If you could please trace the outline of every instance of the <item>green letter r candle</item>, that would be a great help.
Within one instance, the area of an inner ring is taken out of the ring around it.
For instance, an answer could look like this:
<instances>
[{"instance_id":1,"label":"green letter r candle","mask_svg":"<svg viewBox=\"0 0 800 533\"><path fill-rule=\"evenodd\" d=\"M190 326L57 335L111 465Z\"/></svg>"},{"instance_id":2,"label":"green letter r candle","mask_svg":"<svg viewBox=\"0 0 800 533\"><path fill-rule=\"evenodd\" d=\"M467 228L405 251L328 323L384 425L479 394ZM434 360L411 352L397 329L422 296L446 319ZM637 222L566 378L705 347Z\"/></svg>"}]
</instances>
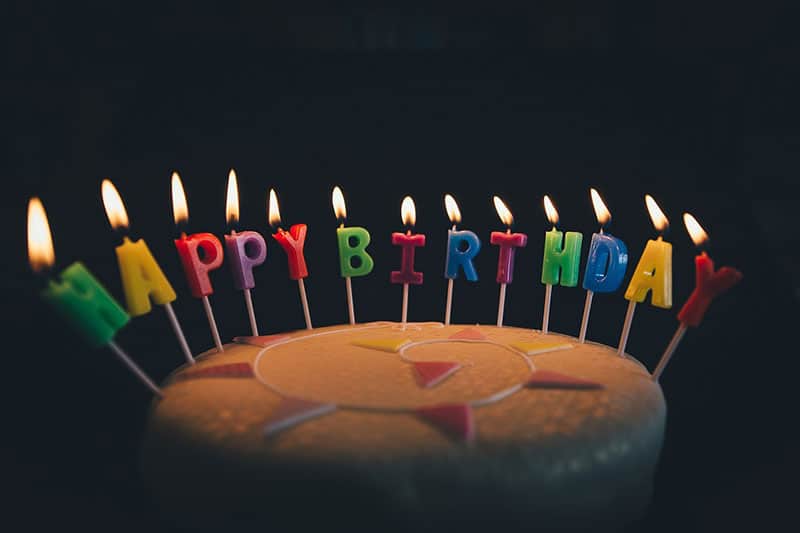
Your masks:
<instances>
[{"instance_id":1,"label":"green letter r candle","mask_svg":"<svg viewBox=\"0 0 800 533\"><path fill-rule=\"evenodd\" d=\"M50 303L92 346L103 346L109 343L115 335L130 319L125 311L79 261L64 269L60 276L60 280L50 280L49 284L42 292L43 299Z\"/></svg>"},{"instance_id":2,"label":"green letter r candle","mask_svg":"<svg viewBox=\"0 0 800 533\"><path fill-rule=\"evenodd\" d=\"M342 277L357 277L367 275L373 270L374 264L373 260L366 250L371 238L366 229L362 227L341 227L337 229L337 236L340 258L340 269ZM353 259L357 257L360 259L360 263L357 267L353 265ZM351 246L351 239L355 242Z\"/></svg>"},{"instance_id":3,"label":"green letter r candle","mask_svg":"<svg viewBox=\"0 0 800 533\"><path fill-rule=\"evenodd\" d=\"M567 232L562 246L562 232L554 229L546 232L542 271L542 283L548 285L555 285L560 283L562 286L573 287L577 285L579 277L580 254L582 241L582 234L577 232Z\"/></svg>"}]
</instances>

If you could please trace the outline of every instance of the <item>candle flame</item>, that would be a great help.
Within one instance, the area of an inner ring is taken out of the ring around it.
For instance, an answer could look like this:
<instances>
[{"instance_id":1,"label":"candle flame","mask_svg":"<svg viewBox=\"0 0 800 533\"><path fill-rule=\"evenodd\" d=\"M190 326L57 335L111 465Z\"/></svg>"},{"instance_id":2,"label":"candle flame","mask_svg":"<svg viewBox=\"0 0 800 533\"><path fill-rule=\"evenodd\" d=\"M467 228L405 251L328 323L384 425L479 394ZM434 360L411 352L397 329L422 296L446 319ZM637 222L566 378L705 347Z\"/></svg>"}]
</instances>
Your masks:
<instances>
[{"instance_id":1,"label":"candle flame","mask_svg":"<svg viewBox=\"0 0 800 533\"><path fill-rule=\"evenodd\" d=\"M107 217L112 228L114 229L127 228L129 225L129 221L125 206L119 193L113 184L109 179L104 179L101 185L101 190L102 198Z\"/></svg>"},{"instance_id":2,"label":"candle flame","mask_svg":"<svg viewBox=\"0 0 800 533\"><path fill-rule=\"evenodd\" d=\"M607 225L611 219L611 214L596 189L590 188L590 195L594 211L599 224L603 226Z\"/></svg>"},{"instance_id":3,"label":"candle flame","mask_svg":"<svg viewBox=\"0 0 800 533\"><path fill-rule=\"evenodd\" d=\"M446 194L444 199L446 210L448 217L452 224L457 224L461 222L461 213L458 205L455 199L450 194Z\"/></svg>"},{"instance_id":4,"label":"candle flame","mask_svg":"<svg viewBox=\"0 0 800 533\"><path fill-rule=\"evenodd\" d=\"M508 227L512 226L514 221L512 213L506 205L497 195L493 197L494 206L501 221Z\"/></svg>"},{"instance_id":5,"label":"candle flame","mask_svg":"<svg viewBox=\"0 0 800 533\"><path fill-rule=\"evenodd\" d=\"M176 225L188 222L189 213L185 194L181 179L177 172L173 172L171 176L171 191L174 221Z\"/></svg>"},{"instance_id":6,"label":"candle flame","mask_svg":"<svg viewBox=\"0 0 800 533\"><path fill-rule=\"evenodd\" d=\"M332 199L333 209L337 220L342 220L346 219L347 215L346 206L342 191L339 186L335 186L332 193Z\"/></svg>"},{"instance_id":7,"label":"candle flame","mask_svg":"<svg viewBox=\"0 0 800 533\"><path fill-rule=\"evenodd\" d=\"M669 226L669 221L663 212L653 198L653 197L648 194L644 196L648 212L655 229L660 233L665 232Z\"/></svg>"},{"instance_id":8,"label":"candle flame","mask_svg":"<svg viewBox=\"0 0 800 533\"><path fill-rule=\"evenodd\" d=\"M699 247L706 243L709 239L709 236L698 222L695 217L688 213L683 213L683 219L686 229L695 245L695 246Z\"/></svg>"},{"instance_id":9,"label":"candle flame","mask_svg":"<svg viewBox=\"0 0 800 533\"><path fill-rule=\"evenodd\" d=\"M269 193L268 208L268 221L271 226L279 226L281 222L281 217L276 193L274 189L270 189Z\"/></svg>"},{"instance_id":10,"label":"candle flame","mask_svg":"<svg viewBox=\"0 0 800 533\"><path fill-rule=\"evenodd\" d=\"M237 177L234 168L229 171L227 187L226 202L226 222L231 225L239 222L239 197Z\"/></svg>"},{"instance_id":11,"label":"candle flame","mask_svg":"<svg viewBox=\"0 0 800 533\"><path fill-rule=\"evenodd\" d=\"M554 205L550 199L547 195L544 195L543 202L546 215L549 222L554 226L558 225L559 220L559 216L557 211Z\"/></svg>"},{"instance_id":12,"label":"candle flame","mask_svg":"<svg viewBox=\"0 0 800 533\"><path fill-rule=\"evenodd\" d=\"M413 200L410 196L406 196L403 200L401 206L401 217L402 221L405 226L414 226L416 222L416 214L415 205Z\"/></svg>"},{"instance_id":13,"label":"candle flame","mask_svg":"<svg viewBox=\"0 0 800 533\"><path fill-rule=\"evenodd\" d=\"M43 205L38 197L34 197L29 200L27 219L27 229L28 251L29 262L31 267L34 272L40 272L49 268L55 263L55 257L53 243L46 213Z\"/></svg>"}]
</instances>

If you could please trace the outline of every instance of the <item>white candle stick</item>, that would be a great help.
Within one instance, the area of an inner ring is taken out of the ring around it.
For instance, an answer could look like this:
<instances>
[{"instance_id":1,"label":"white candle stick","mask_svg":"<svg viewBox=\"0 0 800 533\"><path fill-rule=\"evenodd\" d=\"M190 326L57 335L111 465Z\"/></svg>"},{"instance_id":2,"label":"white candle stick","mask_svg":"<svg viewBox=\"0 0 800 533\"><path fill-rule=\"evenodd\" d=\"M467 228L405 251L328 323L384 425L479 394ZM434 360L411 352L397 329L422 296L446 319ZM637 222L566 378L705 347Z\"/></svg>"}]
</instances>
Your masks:
<instances>
[{"instance_id":1,"label":"white candle stick","mask_svg":"<svg viewBox=\"0 0 800 533\"><path fill-rule=\"evenodd\" d=\"M625 351L636 306L636 301L632 300L629 303L626 313L617 352L621 357L625 352Z\"/></svg>"},{"instance_id":2,"label":"white candle stick","mask_svg":"<svg viewBox=\"0 0 800 533\"><path fill-rule=\"evenodd\" d=\"M500 287L499 300L498 305L497 324L498 328L503 326L503 322L505 302L506 290L506 284L501 282Z\"/></svg>"},{"instance_id":3,"label":"white candle stick","mask_svg":"<svg viewBox=\"0 0 800 533\"><path fill-rule=\"evenodd\" d=\"M195 359L194 359L176 315L170 303L168 302L163 306L170 322L181 347L183 353L189 364L195 364Z\"/></svg>"},{"instance_id":4,"label":"white candle stick","mask_svg":"<svg viewBox=\"0 0 800 533\"><path fill-rule=\"evenodd\" d=\"M677 329L670 342L665 350L652 375L652 380L657 382L661 375L681 341L688 327L682 323Z\"/></svg>"},{"instance_id":5,"label":"white candle stick","mask_svg":"<svg viewBox=\"0 0 800 533\"><path fill-rule=\"evenodd\" d=\"M211 305L209 300L207 296L203 296L202 299L203 304L207 318L212 335L214 341L218 351L223 353L224 349L221 341Z\"/></svg>"},{"instance_id":6,"label":"white candle stick","mask_svg":"<svg viewBox=\"0 0 800 533\"><path fill-rule=\"evenodd\" d=\"M402 297L401 320L401 324L405 327L407 320L408 303L409 295L409 284L404 282L403 287Z\"/></svg>"},{"instance_id":7,"label":"white candle stick","mask_svg":"<svg viewBox=\"0 0 800 533\"><path fill-rule=\"evenodd\" d=\"M162 391L132 359L112 340L107 345L112 352L124 363L127 368L137 376L142 383L156 395L159 397L163 397Z\"/></svg>"},{"instance_id":8,"label":"white candle stick","mask_svg":"<svg viewBox=\"0 0 800 533\"><path fill-rule=\"evenodd\" d=\"M587 333L589 317L590 315L594 291L587 290L584 308L582 318L579 335L579 343L585 343L586 333Z\"/></svg>"},{"instance_id":9,"label":"white candle stick","mask_svg":"<svg viewBox=\"0 0 800 533\"><path fill-rule=\"evenodd\" d=\"M448 284L446 300L445 321L445 325L450 325L451 317L452 303L453 289L454 281L451 277L448 281Z\"/></svg>"},{"instance_id":10,"label":"white candle stick","mask_svg":"<svg viewBox=\"0 0 800 533\"><path fill-rule=\"evenodd\" d=\"M349 323L352 325L356 324L355 319L353 295L351 277L347 276L345 279L347 300Z\"/></svg>"},{"instance_id":11,"label":"white candle stick","mask_svg":"<svg viewBox=\"0 0 800 533\"><path fill-rule=\"evenodd\" d=\"M246 287L243 291L244 297L249 319L251 330L253 336L259 336L259 333L252 300L251 290Z\"/></svg>"},{"instance_id":12,"label":"white candle stick","mask_svg":"<svg viewBox=\"0 0 800 533\"><path fill-rule=\"evenodd\" d=\"M544 309L542 323L542 333L547 334L549 330L549 321L550 307L552 295L552 284L546 284L545 288Z\"/></svg>"},{"instance_id":13,"label":"white candle stick","mask_svg":"<svg viewBox=\"0 0 800 533\"><path fill-rule=\"evenodd\" d=\"M303 278L298 278L298 286L306 325L306 329L313 329L307 297L306 291Z\"/></svg>"}]
</instances>

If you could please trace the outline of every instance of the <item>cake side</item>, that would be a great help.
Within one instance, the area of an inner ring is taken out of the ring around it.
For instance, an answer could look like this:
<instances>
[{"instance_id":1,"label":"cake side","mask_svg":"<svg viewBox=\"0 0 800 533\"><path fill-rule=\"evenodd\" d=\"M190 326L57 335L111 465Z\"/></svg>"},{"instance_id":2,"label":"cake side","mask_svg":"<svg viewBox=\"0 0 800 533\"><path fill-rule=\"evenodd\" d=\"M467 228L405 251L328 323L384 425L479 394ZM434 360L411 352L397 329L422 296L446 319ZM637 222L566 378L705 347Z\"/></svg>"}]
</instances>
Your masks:
<instances>
[{"instance_id":1,"label":"cake side","mask_svg":"<svg viewBox=\"0 0 800 533\"><path fill-rule=\"evenodd\" d=\"M637 361L617 356L613 349L592 343L579 344L572 337L507 327L426 325L402 330L393 324L379 323L295 332L269 346L228 345L224 353L208 353L193 367L180 369L167 381L164 399L154 403L143 452L144 473L163 501L201 511L217 510L220 499L229 500L225 512L247 515L267 495L288 510L299 495L324 494L327 501L336 501L342 490L407 516L436 516L478 498L486 509L533 512L566 520L574 514L634 516L646 501L663 439L665 406L660 388ZM421 406L471 403L476 432L473 443L462 442L415 413ZM265 426L287 396L338 407L327 413L265 437ZM523 383L531 375L531 367L602 384L602 388L590 390L519 388L507 396L497 395ZM457 363L458 370L430 388L421 387L413 365L417 360ZM251 367L251 376L185 378L185 374L236 363ZM486 339L450 339L467 330ZM556 345L555 351L536 352L536 345ZM406 349L391 350L392 340L405 341Z\"/></svg>"}]
</instances>

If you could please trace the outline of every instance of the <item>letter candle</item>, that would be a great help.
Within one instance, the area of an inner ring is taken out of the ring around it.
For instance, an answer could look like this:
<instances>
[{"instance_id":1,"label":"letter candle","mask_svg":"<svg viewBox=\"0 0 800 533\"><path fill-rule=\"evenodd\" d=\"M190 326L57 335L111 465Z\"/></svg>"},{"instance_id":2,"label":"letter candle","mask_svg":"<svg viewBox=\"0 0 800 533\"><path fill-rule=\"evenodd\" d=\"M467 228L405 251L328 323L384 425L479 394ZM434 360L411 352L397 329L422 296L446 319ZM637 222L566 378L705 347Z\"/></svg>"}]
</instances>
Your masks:
<instances>
[{"instance_id":1,"label":"letter candle","mask_svg":"<svg viewBox=\"0 0 800 533\"><path fill-rule=\"evenodd\" d=\"M452 227L448 232L448 240L445 267L445 276L448 280L445 315L445 325L450 325L454 279L458 277L459 268L463 269L465 277L469 281L474 282L478 280L477 272L473 263L473 258L480 252L481 243L478 237L474 232L466 230L457 231L457 224L461 222L461 215L460 210L454 198L447 193L444 198L446 211Z\"/></svg>"},{"instance_id":2,"label":"letter candle","mask_svg":"<svg viewBox=\"0 0 800 533\"><path fill-rule=\"evenodd\" d=\"M580 253L582 241L582 234L577 232L568 232L564 235L557 228L559 217L557 211L549 197L545 195L543 199L544 207L548 221L552 224L552 229L545 234L545 240L541 281L545 286L545 295L542 325L542 333L547 334L549 330L549 318L553 285L559 283L563 286L572 287L577 285L579 275Z\"/></svg>"},{"instance_id":3,"label":"letter candle","mask_svg":"<svg viewBox=\"0 0 800 533\"><path fill-rule=\"evenodd\" d=\"M401 322L404 328L407 320L409 289L410 284L419 285L423 284L423 273L414 271L415 247L425 247L425 235L411 233L416 221L416 214L414 201L409 195L403 199L401 206L401 218L407 233L394 232L391 236L391 241L393 245L401 247L401 270L390 272L390 282L396 284L403 283L401 315Z\"/></svg>"},{"instance_id":4,"label":"letter candle","mask_svg":"<svg viewBox=\"0 0 800 533\"><path fill-rule=\"evenodd\" d=\"M351 278L364 276L370 273L374 267L374 262L371 256L365 251L371 239L370 235L364 227L345 227L344 223L347 216L346 205L340 187L335 186L332 193L332 201L334 213L340 224L337 230L337 240L339 251L341 276L345 279L346 293L349 321L350 325L356 324ZM354 265L354 259L358 259L358 266Z\"/></svg>"},{"instance_id":5,"label":"letter candle","mask_svg":"<svg viewBox=\"0 0 800 533\"><path fill-rule=\"evenodd\" d=\"M309 275L303 253L304 244L308 227L304 224L296 224L290 227L288 232L283 230L280 225L281 219L277 196L274 190L270 188L268 206L268 221L273 228L277 227L273 237L283 248L287 255L289 274L290 279L297 280L301 302L307 329L313 329L305 286L303 279Z\"/></svg>"},{"instance_id":6,"label":"letter candle","mask_svg":"<svg viewBox=\"0 0 800 533\"><path fill-rule=\"evenodd\" d=\"M599 232L593 234L588 254L583 283L583 287L586 291L586 297L579 335L579 342L584 344L587 331L593 296L595 292L609 293L617 290L622 283L627 267L628 257L627 248L623 241L605 232L605 227L611 220L611 214L597 191L592 187L590 194L595 214L600 227Z\"/></svg>"},{"instance_id":7,"label":"letter candle","mask_svg":"<svg viewBox=\"0 0 800 533\"><path fill-rule=\"evenodd\" d=\"M493 199L494 205L500 219L507 227L506 232L490 232L490 243L499 246L498 264L496 280L500 285L497 320L497 326L502 328L503 324L506 290L506 286L513 281L515 248L524 247L527 242L527 235L523 233L512 233L511 229L514 220L511 212L502 200L495 195Z\"/></svg>"},{"instance_id":8,"label":"letter candle","mask_svg":"<svg viewBox=\"0 0 800 533\"><path fill-rule=\"evenodd\" d=\"M52 238L45 210L39 198L34 197L29 200L27 218L27 234L29 263L34 273L46 280L46 285L41 292L41 297L66 319L71 326L93 347L107 346L134 375L150 390L157 396L162 397L162 391L136 363L114 341L115 334L130 321L130 317L88 270L79 262L75 262L61 272L56 280L52 275L55 263L55 256Z\"/></svg>"},{"instance_id":9,"label":"letter candle","mask_svg":"<svg viewBox=\"0 0 800 533\"><path fill-rule=\"evenodd\" d=\"M663 240L663 235L669 227L669 221L650 194L646 195L645 200L648 212L653 224L659 235L657 239L648 241L637 265L624 295L629 302L624 321L618 348L618 355L624 355L629 335L636 304L643 302L649 292L651 292L651 304L658 307L669 309L672 305L672 245Z\"/></svg>"},{"instance_id":10,"label":"letter candle","mask_svg":"<svg viewBox=\"0 0 800 533\"><path fill-rule=\"evenodd\" d=\"M259 335L258 328L252 301L251 289L255 287L253 268L264 263L267 256L267 249L265 239L256 231L236 231L239 223L239 199L237 179L235 171L231 169L229 173L226 198L226 221L230 229L230 233L224 236L226 249L233 276L234 286L243 292L246 307L253 337Z\"/></svg>"},{"instance_id":11,"label":"letter candle","mask_svg":"<svg viewBox=\"0 0 800 533\"><path fill-rule=\"evenodd\" d=\"M743 277L742 273L732 267L723 267L715 271L713 261L703 248L708 241L708 235L693 216L688 213L684 213L683 218L687 231L695 245L701 251L695 258L696 285L690 296L678 314L679 325L676 331L658 363L652 375L652 380L657 381L680 343L688 327L698 327L702 321L705 313L714 299L740 282Z\"/></svg>"},{"instance_id":12,"label":"letter candle","mask_svg":"<svg viewBox=\"0 0 800 533\"><path fill-rule=\"evenodd\" d=\"M126 209L119 193L111 181L105 178L101 185L101 193L105 211L112 229L122 234L122 243L115 248L128 313L134 317L148 314L152 308L151 302L163 307L186 359L189 364L194 364L195 362L179 322L171 304L176 298L176 293L153 256L144 239L133 241L128 237L129 221Z\"/></svg>"},{"instance_id":13,"label":"letter candle","mask_svg":"<svg viewBox=\"0 0 800 533\"><path fill-rule=\"evenodd\" d=\"M212 336L218 351L224 351L217 326L208 296L214 292L209 276L209 272L220 267L223 261L223 250L222 245L216 237L209 233L197 233L187 236L186 232L180 230L180 236L174 241L192 296L201 300L206 314ZM173 213L176 228L180 229L188 223L188 206L182 182L178 173L173 171L171 178L171 186Z\"/></svg>"}]
</instances>

